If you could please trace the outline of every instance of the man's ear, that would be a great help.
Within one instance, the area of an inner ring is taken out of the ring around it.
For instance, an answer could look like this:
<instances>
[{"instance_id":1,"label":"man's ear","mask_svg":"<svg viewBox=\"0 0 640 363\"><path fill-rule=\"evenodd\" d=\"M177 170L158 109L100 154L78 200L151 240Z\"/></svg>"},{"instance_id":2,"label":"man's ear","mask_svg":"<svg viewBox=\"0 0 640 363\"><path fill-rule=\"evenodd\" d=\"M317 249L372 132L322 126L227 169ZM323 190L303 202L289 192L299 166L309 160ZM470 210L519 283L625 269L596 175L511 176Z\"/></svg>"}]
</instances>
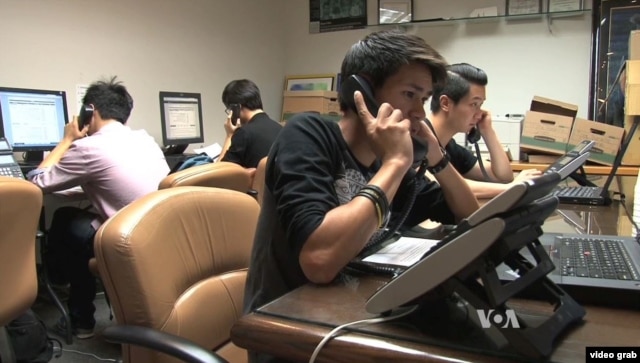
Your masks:
<instances>
[{"instance_id":1,"label":"man's ear","mask_svg":"<svg viewBox=\"0 0 640 363\"><path fill-rule=\"evenodd\" d=\"M449 97L445 95L441 95L439 99L440 107L440 108L442 111L449 112L452 106L453 106L453 102Z\"/></svg>"}]
</instances>

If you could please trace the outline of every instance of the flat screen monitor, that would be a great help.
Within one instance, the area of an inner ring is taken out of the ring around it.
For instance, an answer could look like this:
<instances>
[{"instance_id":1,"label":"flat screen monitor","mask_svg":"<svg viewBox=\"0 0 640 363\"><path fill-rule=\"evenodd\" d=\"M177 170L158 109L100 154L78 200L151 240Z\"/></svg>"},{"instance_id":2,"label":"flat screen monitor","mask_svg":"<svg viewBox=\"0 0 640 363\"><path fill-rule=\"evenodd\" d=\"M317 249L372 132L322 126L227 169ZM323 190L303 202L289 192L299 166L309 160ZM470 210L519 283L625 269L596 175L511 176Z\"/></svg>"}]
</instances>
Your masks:
<instances>
[{"instance_id":1,"label":"flat screen monitor","mask_svg":"<svg viewBox=\"0 0 640 363\"><path fill-rule=\"evenodd\" d=\"M68 121L68 116L66 100L66 93L62 91L0 87L0 135L8 140L15 152L26 152L25 161L42 161L43 151L52 150L63 138L65 125Z\"/></svg>"},{"instance_id":2,"label":"flat screen monitor","mask_svg":"<svg viewBox=\"0 0 640 363\"><path fill-rule=\"evenodd\" d=\"M163 143L165 146L176 145L181 145L185 147L189 144L194 143L204 143L201 97L200 93L172 92L163 91L159 92Z\"/></svg>"}]
</instances>

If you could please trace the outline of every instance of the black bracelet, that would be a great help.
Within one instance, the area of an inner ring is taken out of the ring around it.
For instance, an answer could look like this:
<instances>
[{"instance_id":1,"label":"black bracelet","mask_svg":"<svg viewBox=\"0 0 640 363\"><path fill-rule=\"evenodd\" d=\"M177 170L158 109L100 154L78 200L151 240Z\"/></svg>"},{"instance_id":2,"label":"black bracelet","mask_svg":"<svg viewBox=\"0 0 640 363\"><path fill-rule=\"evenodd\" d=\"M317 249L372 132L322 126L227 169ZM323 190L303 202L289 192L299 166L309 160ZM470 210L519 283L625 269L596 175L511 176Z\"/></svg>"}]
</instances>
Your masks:
<instances>
[{"instance_id":1,"label":"black bracelet","mask_svg":"<svg viewBox=\"0 0 640 363\"><path fill-rule=\"evenodd\" d=\"M366 185L359 191L357 195L364 196L370 199L374 204L376 208L376 212L378 213L378 228L384 228L389 221L390 215L389 203L385 193L381 188L375 185Z\"/></svg>"},{"instance_id":2,"label":"black bracelet","mask_svg":"<svg viewBox=\"0 0 640 363\"><path fill-rule=\"evenodd\" d=\"M441 160L433 166L429 167L427 167L427 171L433 175L434 175L440 172L445 168L446 168L450 161L449 155L448 155L444 149L442 149L443 153L443 156Z\"/></svg>"},{"instance_id":3,"label":"black bracelet","mask_svg":"<svg viewBox=\"0 0 640 363\"><path fill-rule=\"evenodd\" d=\"M380 204L377 197L374 193L369 190L361 190L355 195L358 196L365 197L373 202L377 217L378 221L378 227L379 229L382 224L383 226L384 218Z\"/></svg>"}]
</instances>

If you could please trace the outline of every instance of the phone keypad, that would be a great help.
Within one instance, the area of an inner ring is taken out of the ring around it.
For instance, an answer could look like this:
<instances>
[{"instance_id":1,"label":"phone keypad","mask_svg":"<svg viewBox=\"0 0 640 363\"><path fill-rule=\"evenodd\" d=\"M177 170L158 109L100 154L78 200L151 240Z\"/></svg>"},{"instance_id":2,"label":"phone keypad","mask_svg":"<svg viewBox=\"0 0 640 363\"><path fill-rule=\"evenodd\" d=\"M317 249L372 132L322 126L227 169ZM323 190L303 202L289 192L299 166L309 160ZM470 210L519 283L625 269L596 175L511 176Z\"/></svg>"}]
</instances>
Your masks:
<instances>
[{"instance_id":1,"label":"phone keypad","mask_svg":"<svg viewBox=\"0 0 640 363\"><path fill-rule=\"evenodd\" d=\"M24 176L19 166L15 165L0 165L0 176L3 176L20 178L24 179Z\"/></svg>"}]
</instances>

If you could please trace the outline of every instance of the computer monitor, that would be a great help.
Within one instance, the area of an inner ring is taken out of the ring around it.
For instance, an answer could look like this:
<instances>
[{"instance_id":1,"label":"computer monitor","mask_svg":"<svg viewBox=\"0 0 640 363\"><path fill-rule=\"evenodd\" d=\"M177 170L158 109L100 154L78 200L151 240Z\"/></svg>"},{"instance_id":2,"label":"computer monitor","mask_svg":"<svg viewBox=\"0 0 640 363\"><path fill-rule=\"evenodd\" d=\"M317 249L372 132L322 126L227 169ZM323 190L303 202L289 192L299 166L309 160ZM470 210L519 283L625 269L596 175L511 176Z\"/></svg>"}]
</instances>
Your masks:
<instances>
[{"instance_id":1,"label":"computer monitor","mask_svg":"<svg viewBox=\"0 0 640 363\"><path fill-rule=\"evenodd\" d=\"M24 160L28 162L37 162L43 160L43 152L51 150L63 139L65 125L68 121L68 116L66 100L66 93L62 91L0 87L0 136L5 137L16 152L26 152Z\"/></svg>"},{"instance_id":2,"label":"computer monitor","mask_svg":"<svg viewBox=\"0 0 640 363\"><path fill-rule=\"evenodd\" d=\"M159 94L161 117L163 145L166 147L165 154L181 154L190 143L204 143L201 97L200 93L173 92L161 91Z\"/></svg>"}]
</instances>

